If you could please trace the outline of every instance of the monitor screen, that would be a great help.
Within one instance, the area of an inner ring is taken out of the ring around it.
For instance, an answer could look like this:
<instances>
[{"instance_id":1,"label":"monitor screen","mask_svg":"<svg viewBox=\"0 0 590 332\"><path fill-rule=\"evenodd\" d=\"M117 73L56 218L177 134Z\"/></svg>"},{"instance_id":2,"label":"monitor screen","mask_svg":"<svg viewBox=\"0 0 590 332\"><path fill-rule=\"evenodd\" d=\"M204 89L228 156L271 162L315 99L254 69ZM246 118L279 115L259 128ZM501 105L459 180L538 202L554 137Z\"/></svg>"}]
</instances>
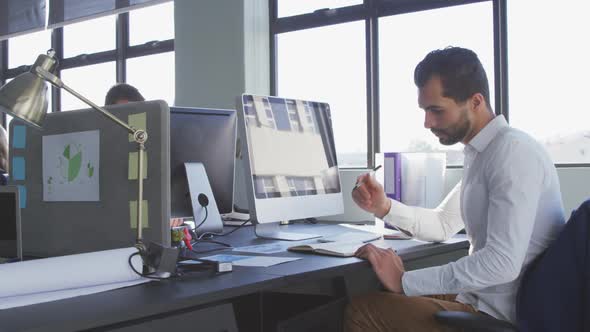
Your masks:
<instances>
[{"instance_id":1,"label":"monitor screen","mask_svg":"<svg viewBox=\"0 0 590 332\"><path fill-rule=\"evenodd\" d=\"M234 160L236 140L236 115L234 110L176 107L170 107L171 157L171 209L172 217L192 217L193 215L184 165L185 162L200 162L204 164L218 209L221 214L231 213L233 206L234 168Z\"/></svg>"},{"instance_id":2,"label":"monitor screen","mask_svg":"<svg viewBox=\"0 0 590 332\"><path fill-rule=\"evenodd\" d=\"M243 128L243 136L246 140L247 178L254 204L250 209L255 211L255 219L260 223L337 214L342 212L342 198L336 153L332 129L329 105L325 103L246 94L241 97L240 124Z\"/></svg>"}]
</instances>

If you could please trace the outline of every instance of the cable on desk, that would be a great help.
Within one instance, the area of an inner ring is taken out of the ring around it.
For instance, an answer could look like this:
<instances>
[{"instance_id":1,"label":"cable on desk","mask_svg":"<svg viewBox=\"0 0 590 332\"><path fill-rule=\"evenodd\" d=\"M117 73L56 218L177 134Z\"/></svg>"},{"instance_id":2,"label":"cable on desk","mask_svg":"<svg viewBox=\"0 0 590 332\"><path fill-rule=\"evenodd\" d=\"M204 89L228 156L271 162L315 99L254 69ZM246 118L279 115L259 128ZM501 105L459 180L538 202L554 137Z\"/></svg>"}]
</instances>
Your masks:
<instances>
[{"instance_id":1,"label":"cable on desk","mask_svg":"<svg viewBox=\"0 0 590 332\"><path fill-rule=\"evenodd\" d=\"M247 220L246 220L241 224L234 229L226 233L220 233L206 232L200 235L197 239L197 240L201 240L205 237L208 236L206 237L220 236L218 237L225 236L231 234L236 231L240 229L249 222L250 222L250 219L249 219Z\"/></svg>"},{"instance_id":2,"label":"cable on desk","mask_svg":"<svg viewBox=\"0 0 590 332\"><path fill-rule=\"evenodd\" d=\"M230 244L219 241L217 241L209 239L203 239L199 240L195 240L192 244L194 246L201 243L210 243L220 245L223 247L219 248L215 248L211 249L201 250L190 249L191 252L198 254L206 253L225 250L233 249L234 247Z\"/></svg>"},{"instance_id":3,"label":"cable on desk","mask_svg":"<svg viewBox=\"0 0 590 332\"><path fill-rule=\"evenodd\" d=\"M132 258L135 256L139 255L139 252L135 252L130 255L128 259L128 263L131 269L138 275L145 278L157 280L161 280L170 279L176 276L172 275L168 277L161 277L153 276L153 273L145 274L140 272L136 270L132 263Z\"/></svg>"},{"instance_id":4,"label":"cable on desk","mask_svg":"<svg viewBox=\"0 0 590 332\"><path fill-rule=\"evenodd\" d=\"M197 229L204 224L207 219L208 215L208 211L207 206L203 206L203 207L205 210L205 215L202 221L196 226L195 227L194 229L196 230Z\"/></svg>"},{"instance_id":5,"label":"cable on desk","mask_svg":"<svg viewBox=\"0 0 590 332\"><path fill-rule=\"evenodd\" d=\"M227 243L210 239L199 239L201 240L196 240L191 244L195 245L201 243L210 243L220 245L225 247L228 249L233 249L233 246Z\"/></svg>"}]
</instances>

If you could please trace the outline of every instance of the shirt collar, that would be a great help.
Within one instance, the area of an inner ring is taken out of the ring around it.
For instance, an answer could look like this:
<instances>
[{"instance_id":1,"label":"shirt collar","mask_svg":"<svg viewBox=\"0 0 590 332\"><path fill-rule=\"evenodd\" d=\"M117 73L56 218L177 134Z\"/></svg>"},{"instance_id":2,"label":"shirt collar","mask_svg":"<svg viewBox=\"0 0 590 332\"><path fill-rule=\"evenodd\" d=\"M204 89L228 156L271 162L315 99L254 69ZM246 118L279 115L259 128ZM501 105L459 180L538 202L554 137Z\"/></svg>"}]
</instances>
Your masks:
<instances>
[{"instance_id":1,"label":"shirt collar","mask_svg":"<svg viewBox=\"0 0 590 332\"><path fill-rule=\"evenodd\" d=\"M508 127L508 124L505 119L503 115L498 115L487 124L470 142L466 145L474 149L478 152L482 152L489 144L498 134L503 128Z\"/></svg>"}]
</instances>

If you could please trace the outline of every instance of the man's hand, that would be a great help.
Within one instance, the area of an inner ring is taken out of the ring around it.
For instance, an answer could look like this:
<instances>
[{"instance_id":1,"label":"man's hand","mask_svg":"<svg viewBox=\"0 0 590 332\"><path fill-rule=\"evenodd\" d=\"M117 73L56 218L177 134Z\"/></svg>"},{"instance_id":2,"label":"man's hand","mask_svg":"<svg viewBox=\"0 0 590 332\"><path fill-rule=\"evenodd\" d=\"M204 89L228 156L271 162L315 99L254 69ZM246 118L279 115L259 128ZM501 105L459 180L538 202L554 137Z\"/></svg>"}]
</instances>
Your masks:
<instances>
[{"instance_id":1,"label":"man's hand","mask_svg":"<svg viewBox=\"0 0 590 332\"><path fill-rule=\"evenodd\" d=\"M376 217L383 218L389 211L391 207L391 201L387 198L381 185L369 174L365 174L358 177L356 182L361 185L352 190L352 197L356 204L363 209L371 213L375 214Z\"/></svg>"},{"instance_id":2,"label":"man's hand","mask_svg":"<svg viewBox=\"0 0 590 332\"><path fill-rule=\"evenodd\" d=\"M401 258L391 249L381 249L371 244L367 244L357 250L354 256L368 260L371 264L378 278L387 290L399 294L403 294L402 277L405 271Z\"/></svg>"}]
</instances>

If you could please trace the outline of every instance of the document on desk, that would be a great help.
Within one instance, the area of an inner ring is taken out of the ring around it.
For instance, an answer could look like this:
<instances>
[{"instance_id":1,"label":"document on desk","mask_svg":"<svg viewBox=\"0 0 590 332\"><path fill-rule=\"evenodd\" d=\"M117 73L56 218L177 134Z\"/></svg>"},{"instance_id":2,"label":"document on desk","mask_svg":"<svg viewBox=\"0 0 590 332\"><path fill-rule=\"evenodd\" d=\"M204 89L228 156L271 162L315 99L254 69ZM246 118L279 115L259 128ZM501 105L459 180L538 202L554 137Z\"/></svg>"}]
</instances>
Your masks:
<instances>
[{"instance_id":1,"label":"document on desk","mask_svg":"<svg viewBox=\"0 0 590 332\"><path fill-rule=\"evenodd\" d=\"M324 255L343 257L352 257L357 250L361 247L368 243L358 242L330 242L328 243L311 243L300 245L293 246L288 249L289 251L300 252L309 252ZM384 249L390 248L390 245L381 240L377 241L371 242L371 244Z\"/></svg>"},{"instance_id":2,"label":"document on desk","mask_svg":"<svg viewBox=\"0 0 590 332\"><path fill-rule=\"evenodd\" d=\"M301 259L300 257L287 257L265 256L254 256L234 255L221 254L201 258L207 260L223 262L231 262L235 266L262 267L267 267Z\"/></svg>"},{"instance_id":3,"label":"document on desk","mask_svg":"<svg viewBox=\"0 0 590 332\"><path fill-rule=\"evenodd\" d=\"M247 246L239 247L234 248L233 251L242 252L252 253L267 254L272 254L280 252L284 252L287 251L289 244L283 243L269 243L267 244L263 244Z\"/></svg>"},{"instance_id":4,"label":"document on desk","mask_svg":"<svg viewBox=\"0 0 590 332\"><path fill-rule=\"evenodd\" d=\"M4 309L91 294L134 285L150 281L150 280L139 276L133 272L128 263L129 256L138 250L134 248L118 249L27 261L0 265L0 309ZM135 256L132 260L133 266L140 272L142 263L140 256Z\"/></svg>"}]
</instances>

